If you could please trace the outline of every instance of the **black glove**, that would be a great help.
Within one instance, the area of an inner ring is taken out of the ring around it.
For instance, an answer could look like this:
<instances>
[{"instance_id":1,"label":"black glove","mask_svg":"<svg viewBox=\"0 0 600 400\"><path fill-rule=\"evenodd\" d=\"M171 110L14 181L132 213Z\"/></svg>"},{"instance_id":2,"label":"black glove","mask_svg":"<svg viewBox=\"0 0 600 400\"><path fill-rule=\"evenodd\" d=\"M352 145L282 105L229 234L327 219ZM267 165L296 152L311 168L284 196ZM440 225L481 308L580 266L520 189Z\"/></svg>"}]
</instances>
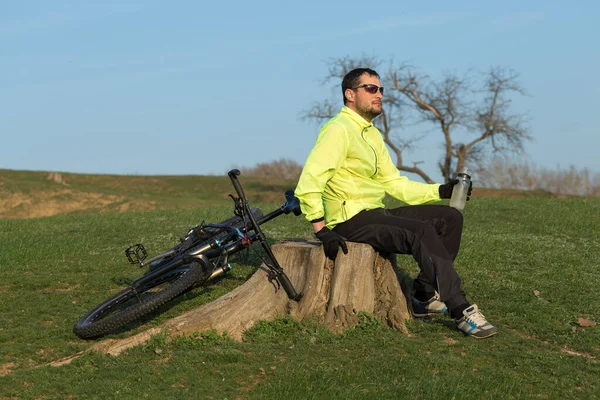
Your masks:
<instances>
[{"instance_id":1,"label":"black glove","mask_svg":"<svg viewBox=\"0 0 600 400\"><path fill-rule=\"evenodd\" d=\"M444 199L448 199L451 198L453 187L460 181L457 179L453 179L447 183L439 186L439 192L440 198ZM472 192L472 181L470 181L469 190L468 188L467 197L467 202L470 198L470 196Z\"/></svg>"},{"instance_id":2,"label":"black glove","mask_svg":"<svg viewBox=\"0 0 600 400\"><path fill-rule=\"evenodd\" d=\"M348 251L345 238L327 228L328 227L324 227L314 235L323 243L323 247L325 255L332 260L335 260L340 246L345 255Z\"/></svg>"}]
</instances>

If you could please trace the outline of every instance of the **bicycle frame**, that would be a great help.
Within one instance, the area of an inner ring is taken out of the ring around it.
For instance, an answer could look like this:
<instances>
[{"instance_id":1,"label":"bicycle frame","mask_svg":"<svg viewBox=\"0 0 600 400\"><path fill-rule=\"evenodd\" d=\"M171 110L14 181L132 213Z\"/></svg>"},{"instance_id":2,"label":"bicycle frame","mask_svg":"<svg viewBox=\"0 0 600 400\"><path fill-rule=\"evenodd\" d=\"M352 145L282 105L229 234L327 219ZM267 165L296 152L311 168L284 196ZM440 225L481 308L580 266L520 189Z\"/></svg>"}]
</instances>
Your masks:
<instances>
[{"instance_id":1,"label":"bicycle frame","mask_svg":"<svg viewBox=\"0 0 600 400\"><path fill-rule=\"evenodd\" d=\"M130 284L134 290L147 282L155 280L180 268L184 269L193 262L197 262L202 266L206 276L203 282L210 280L232 269L228 261L228 257L252 245L254 241L259 241L269 260L265 264L269 271L268 276L269 280L276 280L284 289L289 299L297 301L301 299L302 293L297 292L275 257L260 226L265 223L281 215L292 212L296 215L300 215L298 201L293 195L293 191L286 192L286 201L282 206L256 220L238 178L241 171L234 169L227 173L239 198L233 198L235 205L235 214L242 219L243 226L239 228L217 224L203 224L190 230L180 245L154 257L144 263L146 252L142 244L137 244L126 250L126 254L131 263L139 263L141 267L148 266L150 271ZM194 243L192 235L198 227L200 232L207 228L211 228L216 230L210 238L205 238L198 243ZM222 230L228 232L221 240L216 237L220 235ZM190 242L187 248L180 248L188 239ZM212 260L221 260L220 265L215 265ZM172 261L164 260L172 256Z\"/></svg>"},{"instance_id":2,"label":"bicycle frame","mask_svg":"<svg viewBox=\"0 0 600 400\"><path fill-rule=\"evenodd\" d=\"M178 296L230 270L231 266L228 261L228 257L259 242L267 256L262 259L270 281L276 281L278 286L283 287L288 297L296 301L303 297L294 288L273 254L260 225L280 215L292 212L296 215L300 215L299 203L292 191L286 192L286 202L279 208L264 216L257 210L251 210L238 178L239 170L233 170L228 173L238 197L230 196L235 202L234 216L218 224L207 224L203 222L190 230L177 246L143 263L148 255L143 245L139 243L129 247L125 252L130 263L148 267L148 271L129 285L92 308L77 321L73 328L75 334L84 340L99 337L123 328L128 324L137 321Z\"/></svg>"}]
</instances>

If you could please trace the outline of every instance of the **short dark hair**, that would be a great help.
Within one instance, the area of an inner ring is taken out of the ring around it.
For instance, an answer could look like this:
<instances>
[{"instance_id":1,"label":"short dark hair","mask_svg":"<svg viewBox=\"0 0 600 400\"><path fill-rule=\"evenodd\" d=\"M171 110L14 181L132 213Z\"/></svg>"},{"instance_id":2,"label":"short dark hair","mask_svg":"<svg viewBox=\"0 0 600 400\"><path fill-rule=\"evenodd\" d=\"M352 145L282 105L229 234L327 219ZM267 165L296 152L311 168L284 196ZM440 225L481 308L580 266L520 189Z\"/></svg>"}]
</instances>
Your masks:
<instances>
[{"instance_id":1,"label":"short dark hair","mask_svg":"<svg viewBox=\"0 0 600 400\"><path fill-rule=\"evenodd\" d=\"M370 76L374 76L380 78L379 74L375 71L369 68L356 68L347 73L344 77L341 84L342 88L344 106L347 102L347 98L345 97L345 93L346 89L350 89L359 85L361 76L366 73Z\"/></svg>"}]
</instances>

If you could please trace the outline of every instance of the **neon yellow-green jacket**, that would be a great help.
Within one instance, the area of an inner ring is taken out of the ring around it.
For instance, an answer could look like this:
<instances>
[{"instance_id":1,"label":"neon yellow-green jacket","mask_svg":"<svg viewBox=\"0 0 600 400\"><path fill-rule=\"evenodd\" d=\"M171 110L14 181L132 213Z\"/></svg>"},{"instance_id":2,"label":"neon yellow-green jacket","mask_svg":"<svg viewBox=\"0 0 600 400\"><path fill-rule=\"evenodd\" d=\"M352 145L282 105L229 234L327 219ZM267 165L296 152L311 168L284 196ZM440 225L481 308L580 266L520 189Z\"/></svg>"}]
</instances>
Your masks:
<instances>
[{"instance_id":1,"label":"neon yellow-green jacket","mask_svg":"<svg viewBox=\"0 0 600 400\"><path fill-rule=\"evenodd\" d=\"M308 157L299 180L295 193L300 201L301 210L309 221L319 220L324 217L327 227L331 229L336 225L349 219L361 211L384 207L383 200L386 193L410 205L421 204L440 200L438 190L439 184L428 184L412 181L401 175L392 161L381 134L375 127L350 108L344 106L341 111L324 125L319 134L315 145Z\"/></svg>"}]
</instances>

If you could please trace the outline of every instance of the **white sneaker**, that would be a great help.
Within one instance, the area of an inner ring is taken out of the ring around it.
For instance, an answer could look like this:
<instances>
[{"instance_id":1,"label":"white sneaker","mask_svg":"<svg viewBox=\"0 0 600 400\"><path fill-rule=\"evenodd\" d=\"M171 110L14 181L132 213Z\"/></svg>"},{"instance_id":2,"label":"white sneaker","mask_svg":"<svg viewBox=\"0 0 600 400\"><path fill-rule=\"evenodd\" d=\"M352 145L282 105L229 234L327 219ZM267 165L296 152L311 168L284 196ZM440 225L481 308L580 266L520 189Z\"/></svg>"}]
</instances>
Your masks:
<instances>
[{"instance_id":1,"label":"white sneaker","mask_svg":"<svg viewBox=\"0 0 600 400\"><path fill-rule=\"evenodd\" d=\"M477 305L473 304L463 311L463 318L456 320L458 329L462 331L466 335L478 338L487 338L497 333L498 329L487 321L485 317L478 309Z\"/></svg>"},{"instance_id":2,"label":"white sneaker","mask_svg":"<svg viewBox=\"0 0 600 400\"><path fill-rule=\"evenodd\" d=\"M424 302L412 297L412 313L414 317L424 317L429 315L440 314L447 312L447 307L445 303L440 300L439 294L435 292L435 296Z\"/></svg>"}]
</instances>

